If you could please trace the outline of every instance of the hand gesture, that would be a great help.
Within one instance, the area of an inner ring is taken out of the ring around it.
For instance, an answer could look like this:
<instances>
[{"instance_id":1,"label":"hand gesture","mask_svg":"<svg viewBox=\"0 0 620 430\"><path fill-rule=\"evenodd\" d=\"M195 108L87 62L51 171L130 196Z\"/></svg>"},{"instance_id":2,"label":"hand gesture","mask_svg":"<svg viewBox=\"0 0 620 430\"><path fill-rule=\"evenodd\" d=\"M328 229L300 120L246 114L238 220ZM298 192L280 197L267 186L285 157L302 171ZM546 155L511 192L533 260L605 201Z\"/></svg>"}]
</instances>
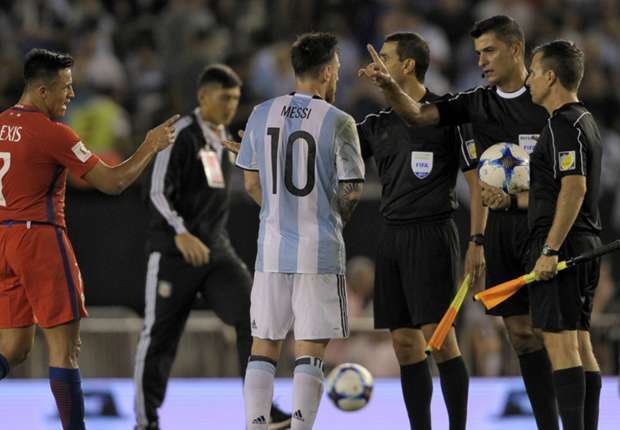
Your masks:
<instances>
[{"instance_id":1,"label":"hand gesture","mask_svg":"<svg viewBox=\"0 0 620 430\"><path fill-rule=\"evenodd\" d=\"M549 280L556 276L557 272L558 256L549 256L541 255L536 262L534 269L535 276L536 280L543 281Z\"/></svg>"},{"instance_id":2,"label":"hand gesture","mask_svg":"<svg viewBox=\"0 0 620 430\"><path fill-rule=\"evenodd\" d=\"M481 281L484 276L486 268L486 263L484 255L484 246L470 242L466 253L464 269L465 274L470 274L471 278L472 291L477 292L481 290L483 285Z\"/></svg>"},{"instance_id":3,"label":"hand gesture","mask_svg":"<svg viewBox=\"0 0 620 430\"><path fill-rule=\"evenodd\" d=\"M238 154L240 149L241 143L239 142L228 140L222 140L222 143L225 148L235 154ZM243 139L244 134L244 130L239 130L238 134L241 139Z\"/></svg>"},{"instance_id":4,"label":"hand gesture","mask_svg":"<svg viewBox=\"0 0 620 430\"><path fill-rule=\"evenodd\" d=\"M209 262L210 250L200 239L188 232L175 235L175 244L183 256L185 261L194 266L200 266L205 265Z\"/></svg>"},{"instance_id":5,"label":"hand gesture","mask_svg":"<svg viewBox=\"0 0 620 430\"><path fill-rule=\"evenodd\" d=\"M162 123L148 131L146 135L145 141L154 146L156 152L162 151L174 142L175 133L175 129L173 125L180 117L180 114L175 114Z\"/></svg>"},{"instance_id":6,"label":"hand gesture","mask_svg":"<svg viewBox=\"0 0 620 430\"><path fill-rule=\"evenodd\" d=\"M480 181L481 191L481 197L483 205L495 210L498 209L505 209L510 208L511 200L509 195L499 188L492 186Z\"/></svg>"},{"instance_id":7,"label":"hand gesture","mask_svg":"<svg viewBox=\"0 0 620 430\"><path fill-rule=\"evenodd\" d=\"M386 66L372 45L368 44L367 48L372 58L372 62L358 71L358 76L367 76L373 83L381 88L384 88L395 83Z\"/></svg>"}]
</instances>

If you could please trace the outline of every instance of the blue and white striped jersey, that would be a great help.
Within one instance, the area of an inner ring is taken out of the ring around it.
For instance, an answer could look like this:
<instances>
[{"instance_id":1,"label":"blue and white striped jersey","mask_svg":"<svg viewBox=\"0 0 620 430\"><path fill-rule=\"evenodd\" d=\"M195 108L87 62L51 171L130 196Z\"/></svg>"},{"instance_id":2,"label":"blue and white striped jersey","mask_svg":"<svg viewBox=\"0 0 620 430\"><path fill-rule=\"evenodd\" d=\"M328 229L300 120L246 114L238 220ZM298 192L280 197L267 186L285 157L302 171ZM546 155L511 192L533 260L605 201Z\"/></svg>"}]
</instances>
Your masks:
<instances>
[{"instance_id":1,"label":"blue and white striped jersey","mask_svg":"<svg viewBox=\"0 0 620 430\"><path fill-rule=\"evenodd\" d=\"M345 249L342 233L342 222L337 204L338 181L362 181L364 177L364 167L356 126L352 117L320 98L300 93L294 93L269 100L255 107L248 121L236 164L243 169L258 171L262 190L262 204L255 270L263 272L301 273L345 273Z\"/></svg>"}]
</instances>

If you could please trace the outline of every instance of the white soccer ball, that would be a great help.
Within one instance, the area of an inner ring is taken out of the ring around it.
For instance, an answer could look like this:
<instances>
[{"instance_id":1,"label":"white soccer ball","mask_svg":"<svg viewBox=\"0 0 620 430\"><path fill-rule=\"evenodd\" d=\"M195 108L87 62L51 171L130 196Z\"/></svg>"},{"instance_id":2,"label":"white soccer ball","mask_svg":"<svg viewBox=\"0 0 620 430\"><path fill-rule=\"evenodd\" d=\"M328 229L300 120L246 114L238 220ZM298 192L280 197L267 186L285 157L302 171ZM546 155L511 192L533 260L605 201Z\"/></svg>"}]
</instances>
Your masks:
<instances>
[{"instance_id":1,"label":"white soccer ball","mask_svg":"<svg viewBox=\"0 0 620 430\"><path fill-rule=\"evenodd\" d=\"M358 364L352 363L344 363L333 369L328 376L326 387L328 396L337 408L344 411L356 411L366 406L370 399L373 388L373 378L370 372L364 367Z\"/></svg>"},{"instance_id":2,"label":"white soccer ball","mask_svg":"<svg viewBox=\"0 0 620 430\"><path fill-rule=\"evenodd\" d=\"M527 152L519 146L511 143L498 143L488 148L480 157L478 168L478 175L481 181L487 184L501 189L508 194L515 194L529 189L529 156Z\"/></svg>"}]
</instances>

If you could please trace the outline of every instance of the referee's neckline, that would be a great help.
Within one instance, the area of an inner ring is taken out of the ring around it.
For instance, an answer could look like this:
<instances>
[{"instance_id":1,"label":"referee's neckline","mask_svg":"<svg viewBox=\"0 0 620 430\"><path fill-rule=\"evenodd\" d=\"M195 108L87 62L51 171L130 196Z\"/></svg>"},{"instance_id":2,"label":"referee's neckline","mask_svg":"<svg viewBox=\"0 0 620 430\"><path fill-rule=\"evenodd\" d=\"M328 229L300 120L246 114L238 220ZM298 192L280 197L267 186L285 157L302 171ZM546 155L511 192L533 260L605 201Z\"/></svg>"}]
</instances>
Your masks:
<instances>
[{"instance_id":1,"label":"referee's neckline","mask_svg":"<svg viewBox=\"0 0 620 430\"><path fill-rule=\"evenodd\" d=\"M499 87L496 87L496 93L501 97L505 99L513 99L518 97L525 93L527 91L527 87L525 85L516 91L512 92L506 92L502 91Z\"/></svg>"}]
</instances>

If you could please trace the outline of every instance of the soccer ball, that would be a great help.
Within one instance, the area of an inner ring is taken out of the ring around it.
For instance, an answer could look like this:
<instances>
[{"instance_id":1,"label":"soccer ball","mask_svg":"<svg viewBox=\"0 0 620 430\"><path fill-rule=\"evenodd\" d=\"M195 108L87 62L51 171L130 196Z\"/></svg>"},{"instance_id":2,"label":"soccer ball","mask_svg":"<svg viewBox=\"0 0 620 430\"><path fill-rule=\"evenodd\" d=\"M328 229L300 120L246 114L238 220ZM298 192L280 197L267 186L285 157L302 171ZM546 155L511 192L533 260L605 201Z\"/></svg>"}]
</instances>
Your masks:
<instances>
[{"instance_id":1,"label":"soccer ball","mask_svg":"<svg viewBox=\"0 0 620 430\"><path fill-rule=\"evenodd\" d=\"M529 189L529 156L527 152L519 146L511 143L498 143L486 149L480 158L478 168L478 175L481 181L487 184L501 189L508 194L515 194Z\"/></svg>"},{"instance_id":2,"label":"soccer ball","mask_svg":"<svg viewBox=\"0 0 620 430\"><path fill-rule=\"evenodd\" d=\"M355 411L361 409L369 402L373 388L373 378L370 372L361 365L352 363L344 363L333 369L328 376L327 381L327 394L337 408L344 411Z\"/></svg>"}]
</instances>

